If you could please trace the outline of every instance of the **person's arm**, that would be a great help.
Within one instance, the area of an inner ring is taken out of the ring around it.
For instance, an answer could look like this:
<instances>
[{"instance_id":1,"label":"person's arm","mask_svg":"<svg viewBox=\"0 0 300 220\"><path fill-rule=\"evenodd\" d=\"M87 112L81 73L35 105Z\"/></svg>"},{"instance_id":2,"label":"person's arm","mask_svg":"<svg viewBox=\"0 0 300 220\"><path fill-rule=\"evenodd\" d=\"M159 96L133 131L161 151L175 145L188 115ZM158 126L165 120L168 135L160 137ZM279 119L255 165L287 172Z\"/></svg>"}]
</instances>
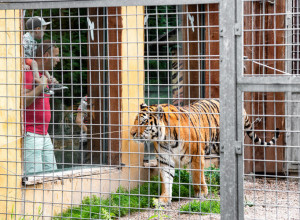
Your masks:
<instances>
[{"instance_id":1,"label":"person's arm","mask_svg":"<svg viewBox=\"0 0 300 220\"><path fill-rule=\"evenodd\" d=\"M82 112L78 112L77 115L76 120L76 124L81 127L84 131L86 134L87 132L87 126L84 124L82 119L83 119L82 115L83 113Z\"/></svg>"},{"instance_id":2,"label":"person's arm","mask_svg":"<svg viewBox=\"0 0 300 220\"><path fill-rule=\"evenodd\" d=\"M56 78L52 77L48 71L45 71L45 74L49 80L48 79L49 84L58 84L59 83Z\"/></svg>"},{"instance_id":3,"label":"person's arm","mask_svg":"<svg viewBox=\"0 0 300 220\"><path fill-rule=\"evenodd\" d=\"M41 77L43 78L35 78L35 82L39 84L39 85L35 87L31 90L27 89L24 90L25 102L24 101L25 107L26 107L30 106L34 101L36 97L38 97L44 90L44 89L47 85L47 78L45 77Z\"/></svg>"},{"instance_id":4,"label":"person's arm","mask_svg":"<svg viewBox=\"0 0 300 220\"><path fill-rule=\"evenodd\" d=\"M36 61L34 60L32 60L31 65L30 65L32 70L34 74L34 78L39 78L39 74L38 65Z\"/></svg>"},{"instance_id":5,"label":"person's arm","mask_svg":"<svg viewBox=\"0 0 300 220\"><path fill-rule=\"evenodd\" d=\"M52 77L48 71L45 71L44 74L49 80L52 78Z\"/></svg>"}]
</instances>

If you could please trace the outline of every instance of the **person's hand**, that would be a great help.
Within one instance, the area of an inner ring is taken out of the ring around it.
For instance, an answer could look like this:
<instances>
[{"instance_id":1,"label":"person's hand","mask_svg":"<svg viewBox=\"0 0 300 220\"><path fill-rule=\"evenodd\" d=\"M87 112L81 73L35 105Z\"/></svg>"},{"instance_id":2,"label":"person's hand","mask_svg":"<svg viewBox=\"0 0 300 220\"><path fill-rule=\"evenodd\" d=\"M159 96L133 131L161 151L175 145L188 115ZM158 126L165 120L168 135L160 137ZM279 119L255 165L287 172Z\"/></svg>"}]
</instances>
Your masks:
<instances>
[{"instance_id":1,"label":"person's hand","mask_svg":"<svg viewBox=\"0 0 300 220\"><path fill-rule=\"evenodd\" d=\"M43 85L43 88L46 88L47 86L47 81L48 79L44 76L40 77L42 78L34 78L35 82L38 84Z\"/></svg>"},{"instance_id":2,"label":"person's hand","mask_svg":"<svg viewBox=\"0 0 300 220\"><path fill-rule=\"evenodd\" d=\"M30 70L30 66L25 64L24 66L24 70Z\"/></svg>"},{"instance_id":3,"label":"person's hand","mask_svg":"<svg viewBox=\"0 0 300 220\"><path fill-rule=\"evenodd\" d=\"M52 78L48 79L48 83L51 84L58 84L59 82L55 79L57 78L51 77Z\"/></svg>"}]
</instances>

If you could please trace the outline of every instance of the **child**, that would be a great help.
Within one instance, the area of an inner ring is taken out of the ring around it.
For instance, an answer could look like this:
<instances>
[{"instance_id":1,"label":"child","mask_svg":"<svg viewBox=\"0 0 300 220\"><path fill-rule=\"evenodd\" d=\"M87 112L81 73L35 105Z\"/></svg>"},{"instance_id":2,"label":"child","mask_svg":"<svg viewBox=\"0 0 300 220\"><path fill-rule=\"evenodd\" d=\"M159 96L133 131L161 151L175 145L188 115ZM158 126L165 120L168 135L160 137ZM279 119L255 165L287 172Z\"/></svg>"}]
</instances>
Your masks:
<instances>
[{"instance_id":1,"label":"child","mask_svg":"<svg viewBox=\"0 0 300 220\"><path fill-rule=\"evenodd\" d=\"M34 76L34 78L40 78L37 64L35 60L33 60L37 47L37 41L35 40L40 40L43 38L44 34L44 30L46 30L46 26L50 24L52 22L47 22L42 18L37 16L27 20L26 25L28 32L24 34L23 39L24 50L25 56L25 70L29 70L30 69L30 67L33 72ZM47 88L44 89L44 94L45 94L51 95L55 93ZM48 79L52 79L48 71L45 71L45 75ZM58 87L62 89L66 88L68 87L63 87L59 84L55 86L56 90Z\"/></svg>"}]
</instances>

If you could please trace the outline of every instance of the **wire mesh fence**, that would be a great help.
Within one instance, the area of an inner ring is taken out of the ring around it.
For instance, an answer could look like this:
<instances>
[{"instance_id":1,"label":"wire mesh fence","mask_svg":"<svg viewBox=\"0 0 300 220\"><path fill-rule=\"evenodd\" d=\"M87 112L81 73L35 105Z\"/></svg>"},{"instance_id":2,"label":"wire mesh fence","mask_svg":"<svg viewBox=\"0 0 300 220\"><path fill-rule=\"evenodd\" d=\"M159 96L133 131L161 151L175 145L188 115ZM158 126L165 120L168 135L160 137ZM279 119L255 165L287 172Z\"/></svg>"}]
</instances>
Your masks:
<instances>
[{"instance_id":1,"label":"wire mesh fence","mask_svg":"<svg viewBox=\"0 0 300 220\"><path fill-rule=\"evenodd\" d=\"M244 98L244 104L251 113L250 115L254 122L256 118L261 119L255 125L251 131L270 141L276 134L276 129L280 130L278 139L270 146L262 144L256 145L251 141L245 139L244 145L244 159L245 165L244 169L245 175L244 191L245 219L252 219L258 216L263 219L295 219L299 218L299 183L298 162L299 158L298 129L297 130L299 116L297 108L298 104L297 100L287 98L281 101L275 98L283 94L270 92L265 94L270 99L264 99L264 94L259 93L245 93ZM285 131L281 128L285 122Z\"/></svg>"},{"instance_id":2,"label":"wire mesh fence","mask_svg":"<svg viewBox=\"0 0 300 220\"><path fill-rule=\"evenodd\" d=\"M66 8L44 8L1 11L1 21L5 26L2 46L6 49L1 58L7 61L2 72L6 80L2 83L12 95L7 94L3 96L7 104L2 111L9 117L13 117L11 127L4 128L2 137L4 154L1 160L3 171L0 177L8 180L1 188L3 192L1 214L6 218L91 219L131 218L144 219L153 217L170 218L188 217L191 213L199 217L204 214L220 214L219 190L220 178L218 148L219 143L218 60L218 5L164 5L156 6ZM12 108L8 106L10 96L19 103ZM18 132L11 137L13 126ZM199 104L202 110L194 110ZM189 205L195 198L199 199Z\"/></svg>"},{"instance_id":3,"label":"wire mesh fence","mask_svg":"<svg viewBox=\"0 0 300 220\"><path fill-rule=\"evenodd\" d=\"M244 155L244 209L245 219L296 219L300 218L299 205L299 138L298 120L299 116L297 108L298 104L298 92L292 88L284 89L285 85L281 85L272 90L266 86L253 89L245 91L242 96L242 104L253 122L253 126L248 132L255 133L267 142L275 138L271 145L257 144L252 140L245 138L243 143ZM244 57L245 63L244 74L248 77L269 77L280 76L287 77L292 76L289 85L298 73L299 60L298 55L299 38L298 29L299 6L297 1L244 1Z\"/></svg>"},{"instance_id":4,"label":"wire mesh fence","mask_svg":"<svg viewBox=\"0 0 300 220\"><path fill-rule=\"evenodd\" d=\"M14 1L0 5L0 87L3 92L0 96L0 218L7 219L217 219L300 219L299 160L299 123L297 79L298 69L298 1L237 1L233 4L215 1L180 2L177 6L169 2L162 4L140 2L137 7L126 3L85 1L58 1L61 5L46 1ZM287 79L277 80L280 75Z\"/></svg>"}]
</instances>

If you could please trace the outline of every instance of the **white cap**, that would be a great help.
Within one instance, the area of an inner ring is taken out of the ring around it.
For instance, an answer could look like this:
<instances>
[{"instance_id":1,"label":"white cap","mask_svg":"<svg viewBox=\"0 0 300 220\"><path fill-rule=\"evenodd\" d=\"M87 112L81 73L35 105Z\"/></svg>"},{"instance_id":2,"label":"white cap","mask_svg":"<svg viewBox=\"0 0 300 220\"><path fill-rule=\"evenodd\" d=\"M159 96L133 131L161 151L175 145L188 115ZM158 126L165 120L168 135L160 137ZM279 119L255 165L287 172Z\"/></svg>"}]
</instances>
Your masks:
<instances>
[{"instance_id":1,"label":"white cap","mask_svg":"<svg viewBox=\"0 0 300 220\"><path fill-rule=\"evenodd\" d=\"M30 30L32 30L38 27L46 26L47 25L51 24L51 22L46 22L42 17L36 16L34 17L33 17L27 20L26 24L26 28Z\"/></svg>"}]
</instances>

